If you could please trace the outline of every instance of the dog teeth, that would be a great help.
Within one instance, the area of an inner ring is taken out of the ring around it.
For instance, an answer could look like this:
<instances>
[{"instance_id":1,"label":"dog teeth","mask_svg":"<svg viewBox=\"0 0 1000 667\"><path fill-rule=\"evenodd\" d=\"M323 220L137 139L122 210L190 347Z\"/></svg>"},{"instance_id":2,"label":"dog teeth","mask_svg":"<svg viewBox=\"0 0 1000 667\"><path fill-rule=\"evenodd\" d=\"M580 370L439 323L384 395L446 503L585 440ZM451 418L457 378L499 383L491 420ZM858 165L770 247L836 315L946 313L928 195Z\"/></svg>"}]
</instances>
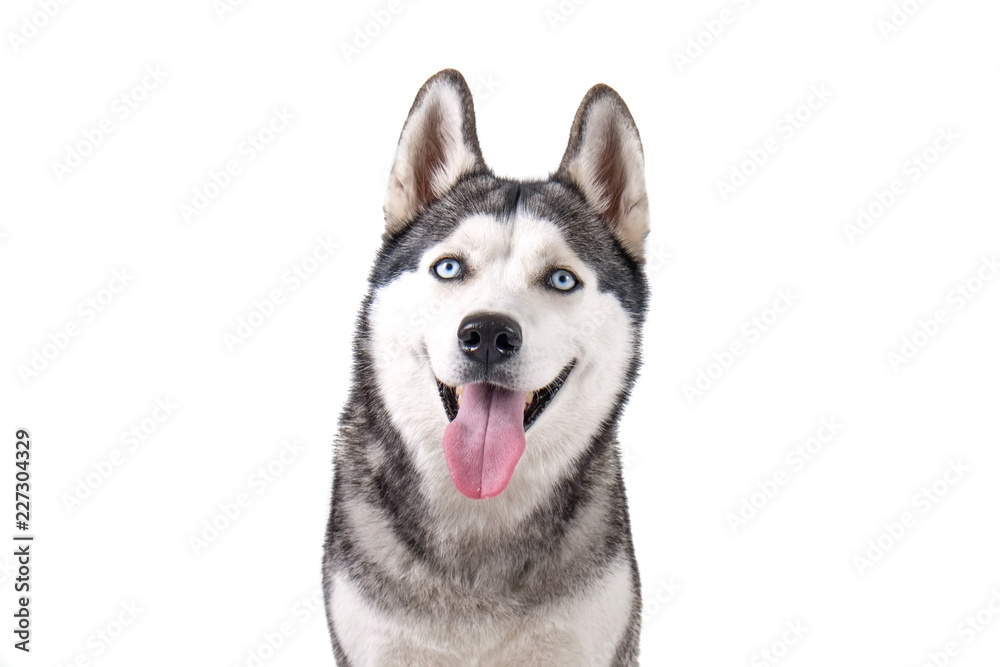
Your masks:
<instances>
[{"instance_id":1,"label":"dog teeth","mask_svg":"<svg viewBox=\"0 0 1000 667\"><path fill-rule=\"evenodd\" d=\"M535 399L536 392L532 391L527 394L525 404L525 409L531 406Z\"/></svg>"},{"instance_id":2,"label":"dog teeth","mask_svg":"<svg viewBox=\"0 0 1000 667\"><path fill-rule=\"evenodd\" d=\"M462 395L464 391L464 385L458 386L455 390L457 402L458 406L461 407L462 399Z\"/></svg>"}]
</instances>

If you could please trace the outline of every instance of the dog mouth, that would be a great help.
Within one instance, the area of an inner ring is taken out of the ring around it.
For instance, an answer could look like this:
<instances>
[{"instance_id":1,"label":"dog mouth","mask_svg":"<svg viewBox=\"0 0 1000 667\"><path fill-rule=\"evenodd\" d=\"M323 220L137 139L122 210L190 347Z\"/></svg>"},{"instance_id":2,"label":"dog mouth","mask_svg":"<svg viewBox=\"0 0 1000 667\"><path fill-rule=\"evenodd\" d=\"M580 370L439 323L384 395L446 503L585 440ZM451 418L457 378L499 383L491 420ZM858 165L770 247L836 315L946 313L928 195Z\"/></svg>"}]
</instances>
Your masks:
<instances>
[{"instance_id":1,"label":"dog mouth","mask_svg":"<svg viewBox=\"0 0 1000 667\"><path fill-rule=\"evenodd\" d=\"M527 392L524 405L523 427L526 431L542 414L565 383L577 362L573 359L550 384L534 391ZM437 380L438 391L448 420L452 422L457 418L462 402L462 396L465 390L465 384L454 387L445 384Z\"/></svg>"},{"instance_id":2,"label":"dog mouth","mask_svg":"<svg viewBox=\"0 0 1000 667\"><path fill-rule=\"evenodd\" d=\"M450 475L458 491L470 499L488 499L497 496L506 488L525 449L526 443L525 430L536 421L565 383L575 363L571 361L549 385L531 392L517 390L486 382L477 382L453 388L438 381L439 392L449 422L444 431L443 448Z\"/></svg>"}]
</instances>

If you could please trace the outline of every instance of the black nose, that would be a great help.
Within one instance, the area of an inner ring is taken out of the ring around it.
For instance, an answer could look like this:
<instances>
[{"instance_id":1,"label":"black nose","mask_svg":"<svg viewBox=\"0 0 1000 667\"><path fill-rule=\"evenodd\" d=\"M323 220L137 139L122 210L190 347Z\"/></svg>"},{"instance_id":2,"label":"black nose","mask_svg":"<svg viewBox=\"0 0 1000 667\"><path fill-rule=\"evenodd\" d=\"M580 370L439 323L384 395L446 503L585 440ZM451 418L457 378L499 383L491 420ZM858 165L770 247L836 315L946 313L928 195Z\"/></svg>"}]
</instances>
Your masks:
<instances>
[{"instance_id":1,"label":"black nose","mask_svg":"<svg viewBox=\"0 0 1000 667\"><path fill-rule=\"evenodd\" d=\"M496 313L479 313L468 317L461 323L457 334L460 348L471 359L487 367L500 363L514 356L522 345L520 326L510 318Z\"/></svg>"}]
</instances>

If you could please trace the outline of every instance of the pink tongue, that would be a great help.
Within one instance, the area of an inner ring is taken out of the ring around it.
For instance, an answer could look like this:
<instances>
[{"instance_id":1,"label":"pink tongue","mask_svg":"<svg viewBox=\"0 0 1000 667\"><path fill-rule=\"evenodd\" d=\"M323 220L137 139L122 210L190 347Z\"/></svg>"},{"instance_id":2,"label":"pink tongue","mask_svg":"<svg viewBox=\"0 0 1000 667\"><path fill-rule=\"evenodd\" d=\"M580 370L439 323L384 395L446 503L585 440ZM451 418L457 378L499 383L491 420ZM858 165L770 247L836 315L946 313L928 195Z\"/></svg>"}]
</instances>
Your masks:
<instances>
[{"instance_id":1,"label":"pink tongue","mask_svg":"<svg viewBox=\"0 0 1000 667\"><path fill-rule=\"evenodd\" d=\"M526 393L513 391L482 383L466 385L462 398L462 404L456 417L446 428L444 436L444 450L451 477L457 489L469 498L486 499L496 496L506 488L513 474L514 469L525 448L523 420Z\"/></svg>"}]
</instances>

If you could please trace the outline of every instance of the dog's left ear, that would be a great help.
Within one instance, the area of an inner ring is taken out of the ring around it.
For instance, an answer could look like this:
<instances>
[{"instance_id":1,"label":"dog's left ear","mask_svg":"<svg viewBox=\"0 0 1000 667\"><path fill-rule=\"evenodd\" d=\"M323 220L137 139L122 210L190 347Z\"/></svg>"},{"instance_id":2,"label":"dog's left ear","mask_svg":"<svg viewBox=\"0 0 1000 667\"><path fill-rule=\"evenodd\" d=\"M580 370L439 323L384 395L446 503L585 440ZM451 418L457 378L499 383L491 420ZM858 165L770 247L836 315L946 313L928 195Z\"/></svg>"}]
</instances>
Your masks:
<instances>
[{"instance_id":1,"label":"dog's left ear","mask_svg":"<svg viewBox=\"0 0 1000 667\"><path fill-rule=\"evenodd\" d=\"M386 223L385 236L390 237L403 230L423 208L445 194L464 176L479 171L487 171L477 139L472 94L463 76L457 70L447 69L439 72L426 81L417 94L401 133L391 174L384 208Z\"/></svg>"},{"instance_id":2,"label":"dog's left ear","mask_svg":"<svg viewBox=\"0 0 1000 667\"><path fill-rule=\"evenodd\" d=\"M573 123L567 148L555 177L570 182L580 189L587 201L598 213L622 244L631 257L641 264L644 260L644 241L649 229L648 208L644 175L644 160L638 129L625 103L615 90L604 84L598 84L590 89L581 102Z\"/></svg>"}]
</instances>

